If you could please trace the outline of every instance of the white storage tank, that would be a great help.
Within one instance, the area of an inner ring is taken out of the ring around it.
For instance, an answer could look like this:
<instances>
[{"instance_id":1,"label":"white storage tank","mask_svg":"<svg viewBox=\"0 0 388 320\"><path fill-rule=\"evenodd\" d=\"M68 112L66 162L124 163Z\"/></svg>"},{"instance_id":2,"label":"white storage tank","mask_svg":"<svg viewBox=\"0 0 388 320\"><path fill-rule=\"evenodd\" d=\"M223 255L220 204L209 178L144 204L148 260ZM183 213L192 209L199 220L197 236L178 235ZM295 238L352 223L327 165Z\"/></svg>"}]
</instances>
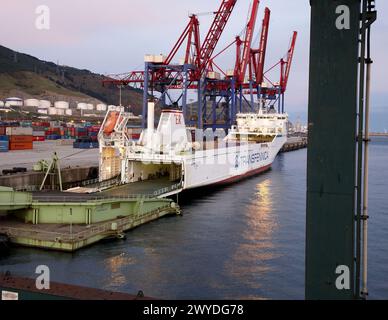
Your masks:
<instances>
[{"instance_id":1,"label":"white storage tank","mask_svg":"<svg viewBox=\"0 0 388 320\"><path fill-rule=\"evenodd\" d=\"M65 109L61 109L55 108L56 110L56 114L60 116L66 115L65 114Z\"/></svg>"},{"instance_id":2,"label":"white storage tank","mask_svg":"<svg viewBox=\"0 0 388 320\"><path fill-rule=\"evenodd\" d=\"M65 113L67 116L72 116L73 112L71 109L67 109L66 108Z\"/></svg>"},{"instance_id":3,"label":"white storage tank","mask_svg":"<svg viewBox=\"0 0 388 320\"><path fill-rule=\"evenodd\" d=\"M23 100L19 98L15 97L9 97L11 98L7 98L5 102L5 106L10 107L22 107L23 105Z\"/></svg>"},{"instance_id":4,"label":"white storage tank","mask_svg":"<svg viewBox=\"0 0 388 320\"><path fill-rule=\"evenodd\" d=\"M48 112L48 109L38 109L38 113L42 114L46 114L47 116Z\"/></svg>"},{"instance_id":5,"label":"white storage tank","mask_svg":"<svg viewBox=\"0 0 388 320\"><path fill-rule=\"evenodd\" d=\"M47 109L51 107L51 102L47 100L40 100L39 103L39 108L42 109Z\"/></svg>"},{"instance_id":6,"label":"white storage tank","mask_svg":"<svg viewBox=\"0 0 388 320\"><path fill-rule=\"evenodd\" d=\"M31 107L38 108L39 106L39 100L35 99L26 99L24 102L24 106L27 107Z\"/></svg>"},{"instance_id":7,"label":"white storage tank","mask_svg":"<svg viewBox=\"0 0 388 320\"><path fill-rule=\"evenodd\" d=\"M92 104L87 104L87 110L94 110L94 105Z\"/></svg>"},{"instance_id":8,"label":"white storage tank","mask_svg":"<svg viewBox=\"0 0 388 320\"><path fill-rule=\"evenodd\" d=\"M64 101L58 101L54 103L54 107L58 109L69 109L69 103Z\"/></svg>"},{"instance_id":9,"label":"white storage tank","mask_svg":"<svg viewBox=\"0 0 388 320\"><path fill-rule=\"evenodd\" d=\"M82 110L87 110L87 104L85 103L78 103L77 105L77 109Z\"/></svg>"},{"instance_id":10,"label":"white storage tank","mask_svg":"<svg viewBox=\"0 0 388 320\"><path fill-rule=\"evenodd\" d=\"M107 109L107 105L105 104L97 104L96 109L98 111L106 111Z\"/></svg>"},{"instance_id":11,"label":"white storage tank","mask_svg":"<svg viewBox=\"0 0 388 320\"><path fill-rule=\"evenodd\" d=\"M57 109L53 107L49 107L48 110L48 114L51 115L57 115Z\"/></svg>"},{"instance_id":12,"label":"white storage tank","mask_svg":"<svg viewBox=\"0 0 388 320\"><path fill-rule=\"evenodd\" d=\"M4 107L4 102L2 101L0 101L0 107Z\"/></svg>"}]
</instances>

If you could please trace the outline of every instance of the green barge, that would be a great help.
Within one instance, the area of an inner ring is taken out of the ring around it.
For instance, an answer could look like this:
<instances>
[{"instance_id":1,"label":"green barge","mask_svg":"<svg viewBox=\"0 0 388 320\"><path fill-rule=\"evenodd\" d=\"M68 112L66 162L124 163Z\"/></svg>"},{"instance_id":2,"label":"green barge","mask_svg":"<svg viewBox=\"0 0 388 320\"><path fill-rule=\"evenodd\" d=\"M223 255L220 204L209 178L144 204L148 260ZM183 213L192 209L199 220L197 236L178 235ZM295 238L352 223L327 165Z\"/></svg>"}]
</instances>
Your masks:
<instances>
[{"instance_id":1,"label":"green barge","mask_svg":"<svg viewBox=\"0 0 388 320\"><path fill-rule=\"evenodd\" d=\"M180 207L170 199L142 195L123 197L113 197L93 195L70 195L66 193L48 194L36 194L25 192L16 192L10 188L0 187L0 234L4 235L14 244L38 248L72 252L108 238L123 238L125 232L136 227L164 216L180 214Z\"/></svg>"}]
</instances>

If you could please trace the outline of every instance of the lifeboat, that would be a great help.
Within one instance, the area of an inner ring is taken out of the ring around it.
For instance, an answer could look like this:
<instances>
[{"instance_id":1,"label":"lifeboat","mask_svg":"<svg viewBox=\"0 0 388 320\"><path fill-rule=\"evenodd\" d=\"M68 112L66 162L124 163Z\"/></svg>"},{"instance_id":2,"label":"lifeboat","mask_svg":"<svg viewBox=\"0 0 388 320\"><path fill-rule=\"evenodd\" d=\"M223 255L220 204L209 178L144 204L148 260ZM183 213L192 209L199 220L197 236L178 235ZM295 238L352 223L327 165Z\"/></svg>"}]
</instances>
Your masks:
<instances>
[{"instance_id":1,"label":"lifeboat","mask_svg":"<svg viewBox=\"0 0 388 320\"><path fill-rule=\"evenodd\" d=\"M110 113L108 117L103 130L104 134L109 135L113 132L116 124L119 117L119 112L110 112Z\"/></svg>"}]
</instances>

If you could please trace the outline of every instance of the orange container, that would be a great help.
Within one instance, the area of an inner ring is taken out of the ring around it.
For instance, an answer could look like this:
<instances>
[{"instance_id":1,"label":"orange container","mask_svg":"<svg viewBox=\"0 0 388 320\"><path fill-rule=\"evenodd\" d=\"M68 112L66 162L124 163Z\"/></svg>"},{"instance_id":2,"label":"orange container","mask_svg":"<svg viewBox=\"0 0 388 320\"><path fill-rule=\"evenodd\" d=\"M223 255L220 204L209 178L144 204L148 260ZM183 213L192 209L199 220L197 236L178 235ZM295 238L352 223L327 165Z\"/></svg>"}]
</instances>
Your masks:
<instances>
[{"instance_id":1,"label":"orange container","mask_svg":"<svg viewBox=\"0 0 388 320\"><path fill-rule=\"evenodd\" d=\"M33 142L23 142L25 143L19 142L10 142L9 146L9 150L11 151L22 150L32 150L33 148Z\"/></svg>"},{"instance_id":2,"label":"orange container","mask_svg":"<svg viewBox=\"0 0 388 320\"><path fill-rule=\"evenodd\" d=\"M33 136L10 136L10 143L32 143L33 139Z\"/></svg>"}]
</instances>

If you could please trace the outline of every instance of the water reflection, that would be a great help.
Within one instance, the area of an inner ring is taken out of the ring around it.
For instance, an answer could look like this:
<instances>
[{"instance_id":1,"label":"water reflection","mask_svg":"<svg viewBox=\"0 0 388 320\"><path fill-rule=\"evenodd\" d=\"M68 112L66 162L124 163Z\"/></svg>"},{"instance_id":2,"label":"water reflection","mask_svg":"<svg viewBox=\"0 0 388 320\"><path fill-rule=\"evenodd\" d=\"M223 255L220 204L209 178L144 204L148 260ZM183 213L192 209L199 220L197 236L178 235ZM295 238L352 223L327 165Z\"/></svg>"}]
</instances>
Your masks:
<instances>
[{"instance_id":1,"label":"water reflection","mask_svg":"<svg viewBox=\"0 0 388 320\"><path fill-rule=\"evenodd\" d=\"M242 238L233 255L232 259L228 264L227 271L240 282L249 288L258 289L262 287L260 279L267 273L273 271L273 265L267 262L279 256L274 251L273 235L276 231L278 227L278 223L276 214L273 210L273 206L272 183L271 179L267 179L257 184L253 198L246 208L241 208L244 213L245 227L242 233ZM257 298L254 295L250 298Z\"/></svg>"},{"instance_id":2,"label":"water reflection","mask_svg":"<svg viewBox=\"0 0 388 320\"><path fill-rule=\"evenodd\" d=\"M110 276L107 280L106 286L111 288L118 287L124 285L128 280L125 275L125 266L136 264L136 259L130 257L125 253L120 253L119 255L113 256L105 259L104 264L108 270L107 271Z\"/></svg>"}]
</instances>

